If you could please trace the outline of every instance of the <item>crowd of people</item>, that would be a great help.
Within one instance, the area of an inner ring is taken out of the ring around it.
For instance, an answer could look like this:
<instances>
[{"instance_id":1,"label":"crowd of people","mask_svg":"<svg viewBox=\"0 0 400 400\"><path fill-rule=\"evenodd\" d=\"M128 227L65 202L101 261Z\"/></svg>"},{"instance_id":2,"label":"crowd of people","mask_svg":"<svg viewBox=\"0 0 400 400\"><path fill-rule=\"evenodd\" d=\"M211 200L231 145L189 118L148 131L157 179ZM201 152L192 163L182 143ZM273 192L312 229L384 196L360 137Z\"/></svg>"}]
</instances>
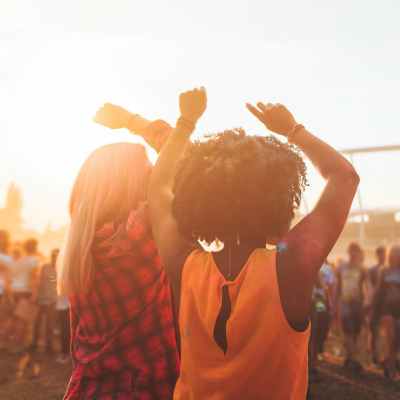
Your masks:
<instances>
[{"instance_id":1,"label":"crowd of people","mask_svg":"<svg viewBox=\"0 0 400 400\"><path fill-rule=\"evenodd\" d=\"M67 363L70 359L70 327L68 298L57 294L57 279L56 264L59 250L55 248L47 259L38 251L38 242L34 239L28 239L23 242L12 242L9 233L5 230L0 230L0 342L1 350L20 353L26 352L33 353L37 352L40 340L45 344L44 350L47 354L54 355L59 363ZM59 335L60 339L57 344L55 333Z\"/></svg>"},{"instance_id":2,"label":"crowd of people","mask_svg":"<svg viewBox=\"0 0 400 400\"><path fill-rule=\"evenodd\" d=\"M10 247L5 232L1 239L2 303L11 294L14 304L10 317L1 324L2 337L21 341L27 326L22 315L34 303L37 310L30 351L36 352L42 319L47 321L45 346L51 352L54 308L61 302L60 323L65 355L70 315L72 372L64 400L99 399L265 399L304 400L308 386L308 371L315 374L315 364L334 321L339 319L344 335L345 367L356 372L362 370L357 355L357 341L363 324L368 324L371 334L371 350L374 362L380 362L377 347L380 326L384 327L389 350L383 361L386 377L395 379L400 314L400 247L392 247L386 263L386 248L377 250L378 265L365 270L362 248L354 242L349 246L348 259L334 266L326 261L344 226L360 179L351 164L338 152L312 134L282 104L246 104L247 110L271 131L285 138L281 141L272 135L250 136L242 129L227 130L200 141L191 142L190 137L207 107L207 92L202 88L183 93L179 97L180 116L174 128L163 120L152 121L112 104L105 104L95 116L95 121L111 129L125 128L142 138L160 154L155 167L150 163L144 145L129 142L109 144L94 151L83 164L73 187L70 200L70 226L56 271L57 250L52 251L49 264L43 265L37 257L36 241L27 241L22 250ZM307 181L304 154L309 158L325 180L326 185L316 206L299 224L290 227ZM205 250L206 244L219 251Z\"/></svg>"},{"instance_id":3,"label":"crowd of people","mask_svg":"<svg viewBox=\"0 0 400 400\"><path fill-rule=\"evenodd\" d=\"M313 294L313 307L311 316L312 326L312 332L310 344L310 373L312 378L316 378L316 371L315 367L319 354L324 353L324 345L328 336L330 328L341 327L345 356L344 367L356 373L360 373L363 368L360 362L360 351L369 354L369 360L375 365L383 368L384 374L388 379L395 379L400 366L398 358L400 350L400 246L396 245L390 248L389 255L386 246L378 246L375 251L376 263L368 267L364 263L364 251L358 243L354 242L348 246L348 253L347 260L339 260L336 264L325 262L321 269ZM360 335L363 328L367 333L367 342L360 348Z\"/></svg>"}]
</instances>

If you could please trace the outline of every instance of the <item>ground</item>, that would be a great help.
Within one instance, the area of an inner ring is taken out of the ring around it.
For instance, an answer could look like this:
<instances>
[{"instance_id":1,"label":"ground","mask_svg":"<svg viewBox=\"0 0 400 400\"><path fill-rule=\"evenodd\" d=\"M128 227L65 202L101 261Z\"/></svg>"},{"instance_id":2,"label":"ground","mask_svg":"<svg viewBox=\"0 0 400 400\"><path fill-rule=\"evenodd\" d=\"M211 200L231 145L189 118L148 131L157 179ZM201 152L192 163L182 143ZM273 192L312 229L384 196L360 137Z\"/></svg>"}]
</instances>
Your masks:
<instances>
[{"instance_id":1,"label":"ground","mask_svg":"<svg viewBox=\"0 0 400 400\"><path fill-rule=\"evenodd\" d=\"M368 346L368 330L364 328L360 338L359 359L366 367L362 375L357 376L345 371L342 367L344 352L342 344L343 340L339 329L333 325L325 347L326 351L322 360L318 364L318 381L311 384L308 400L400 400L400 382L392 383L385 379L380 370L372 366L369 354L366 350ZM3 344L0 348L0 400L61 400L63 396L71 371L71 364L60 365L55 361L57 354L49 356L41 352L37 353L32 357L16 352L16 348L6 349ZM56 337L53 346L59 352L59 341Z\"/></svg>"},{"instance_id":2,"label":"ground","mask_svg":"<svg viewBox=\"0 0 400 400\"><path fill-rule=\"evenodd\" d=\"M26 363L27 359L23 356L19 355L11 355L1 350L0 357L0 400L61 400L65 391L71 369L71 365L61 365L55 362L55 357L46 357L42 356L36 357L35 362Z\"/></svg>"},{"instance_id":3,"label":"ground","mask_svg":"<svg viewBox=\"0 0 400 400\"><path fill-rule=\"evenodd\" d=\"M41 355L37 356L34 362L26 364L27 359L20 355L10 355L3 351L0 355L0 400L61 400L70 374L70 365L60 365L55 362L54 358ZM381 373L377 370L369 369L360 376L353 376L344 372L340 364L341 360L332 356L328 356L326 361L321 362L318 368L320 377L320 381L311 385L309 399L338 400L391 400L400 399L400 383L390 383L384 379ZM36 377L34 372L39 373ZM34 369L36 364L36 372Z\"/></svg>"}]
</instances>

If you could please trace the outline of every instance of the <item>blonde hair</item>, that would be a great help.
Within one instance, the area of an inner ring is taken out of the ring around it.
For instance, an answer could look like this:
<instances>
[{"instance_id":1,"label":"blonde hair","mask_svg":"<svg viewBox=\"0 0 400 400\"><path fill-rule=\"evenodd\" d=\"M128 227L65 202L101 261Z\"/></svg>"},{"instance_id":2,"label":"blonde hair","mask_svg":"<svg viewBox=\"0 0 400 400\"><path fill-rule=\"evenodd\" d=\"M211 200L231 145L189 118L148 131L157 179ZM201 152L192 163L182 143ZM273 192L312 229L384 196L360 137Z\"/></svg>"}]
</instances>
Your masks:
<instances>
[{"instance_id":1,"label":"blonde hair","mask_svg":"<svg viewBox=\"0 0 400 400\"><path fill-rule=\"evenodd\" d=\"M117 143L104 146L94 151L83 164L73 186L69 208L71 220L65 245L59 265L59 291L63 294L81 293L90 288L94 272L94 265L91 250L96 229L107 222L116 221L121 221L127 217L130 211L136 208L146 197L148 179L151 171L151 165L147 157L145 149L142 145L130 143Z\"/></svg>"}]
</instances>

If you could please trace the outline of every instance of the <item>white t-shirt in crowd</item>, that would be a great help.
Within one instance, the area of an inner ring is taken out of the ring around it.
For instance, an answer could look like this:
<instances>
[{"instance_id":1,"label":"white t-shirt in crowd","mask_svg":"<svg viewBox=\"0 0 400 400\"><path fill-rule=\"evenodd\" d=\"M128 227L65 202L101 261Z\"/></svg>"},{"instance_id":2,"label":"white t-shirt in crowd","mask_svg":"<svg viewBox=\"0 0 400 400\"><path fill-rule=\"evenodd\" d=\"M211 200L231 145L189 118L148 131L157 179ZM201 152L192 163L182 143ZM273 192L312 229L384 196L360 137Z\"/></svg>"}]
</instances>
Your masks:
<instances>
[{"instance_id":1,"label":"white t-shirt in crowd","mask_svg":"<svg viewBox=\"0 0 400 400\"><path fill-rule=\"evenodd\" d=\"M35 256L25 256L18 260L13 263L11 270L11 286L13 291L17 293L22 292L31 292L31 286L30 288L31 280L31 275L33 271L39 266L39 259Z\"/></svg>"},{"instance_id":2,"label":"white t-shirt in crowd","mask_svg":"<svg viewBox=\"0 0 400 400\"><path fill-rule=\"evenodd\" d=\"M12 257L6 254L2 253L0 253L0 264L5 267L9 269L11 269L10 268L12 261ZM4 294L5 288L5 278L1 272L0 273L0 295Z\"/></svg>"}]
</instances>

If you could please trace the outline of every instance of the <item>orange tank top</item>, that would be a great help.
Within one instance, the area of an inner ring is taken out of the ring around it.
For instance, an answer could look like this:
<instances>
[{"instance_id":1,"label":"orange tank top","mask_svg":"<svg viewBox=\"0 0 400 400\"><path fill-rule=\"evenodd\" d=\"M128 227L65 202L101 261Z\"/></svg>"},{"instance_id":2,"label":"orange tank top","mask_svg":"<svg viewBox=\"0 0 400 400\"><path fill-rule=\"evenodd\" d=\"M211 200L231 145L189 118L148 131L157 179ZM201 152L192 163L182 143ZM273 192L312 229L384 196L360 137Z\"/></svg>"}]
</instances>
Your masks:
<instances>
[{"instance_id":1,"label":"orange tank top","mask_svg":"<svg viewBox=\"0 0 400 400\"><path fill-rule=\"evenodd\" d=\"M181 338L181 370L174 394L174 400L255 400L259 399L280 400L304 400L307 392L308 346L310 328L300 333L290 328L281 305L276 270L276 252L265 249L257 249L250 256L247 262L235 280L227 281L220 272L211 253L195 250L186 260L182 274L179 319ZM226 353L215 343L213 332L222 301L222 288L224 284L228 286L229 295L231 303L231 312L226 328L228 348Z\"/></svg>"}]
</instances>

